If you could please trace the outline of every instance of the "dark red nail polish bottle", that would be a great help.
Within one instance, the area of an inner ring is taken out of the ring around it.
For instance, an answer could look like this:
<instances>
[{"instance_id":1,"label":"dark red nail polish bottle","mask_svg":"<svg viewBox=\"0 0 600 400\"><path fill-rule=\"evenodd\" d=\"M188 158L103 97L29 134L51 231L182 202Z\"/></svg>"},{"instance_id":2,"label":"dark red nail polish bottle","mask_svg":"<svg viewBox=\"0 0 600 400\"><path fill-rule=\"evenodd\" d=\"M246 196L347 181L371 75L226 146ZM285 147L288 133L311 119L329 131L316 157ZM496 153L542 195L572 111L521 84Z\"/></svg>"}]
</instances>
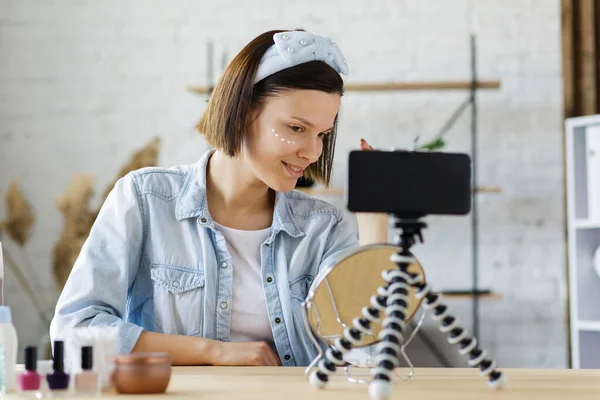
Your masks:
<instances>
[{"instance_id":1,"label":"dark red nail polish bottle","mask_svg":"<svg viewBox=\"0 0 600 400\"><path fill-rule=\"evenodd\" d=\"M54 344L53 367L53 373L48 375L47 374L47 379L49 387L51 391L64 391L68 389L69 385L69 375L64 372L64 341L55 341Z\"/></svg>"}]
</instances>

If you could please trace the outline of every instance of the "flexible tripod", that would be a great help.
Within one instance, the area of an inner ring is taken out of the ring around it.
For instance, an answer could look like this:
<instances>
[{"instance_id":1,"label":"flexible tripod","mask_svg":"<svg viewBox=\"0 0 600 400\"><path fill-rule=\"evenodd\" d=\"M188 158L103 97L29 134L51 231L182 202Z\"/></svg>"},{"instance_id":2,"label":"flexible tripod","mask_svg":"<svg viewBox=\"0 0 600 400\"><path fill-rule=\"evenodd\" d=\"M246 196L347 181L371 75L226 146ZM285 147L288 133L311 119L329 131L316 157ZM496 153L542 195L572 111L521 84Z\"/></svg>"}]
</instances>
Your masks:
<instances>
[{"instance_id":1,"label":"flexible tripod","mask_svg":"<svg viewBox=\"0 0 600 400\"><path fill-rule=\"evenodd\" d=\"M443 302L442 295L433 292L429 284L424 283L422 275L409 273L408 268L416 260L410 251L417 238L423 243L421 230L428 226L417 217L409 217L395 216L395 228L399 231L394 243L400 248L399 252L391 256L391 261L399 268L381 273L387 284L377 289L377 294L371 297L370 304L362 309L362 316L354 318L352 328L346 328L343 333L343 337L338 337L318 363L318 369L310 373L309 382L313 387L325 388L330 375L336 372L337 367L345 364L343 354L352 350L353 346L360 343L362 335L370 333L371 324L378 322L385 316L379 336L380 341L376 348L374 361L375 365L371 370L372 380L369 385L369 395L372 400L384 400L389 398L391 394L392 376L394 369L400 366L399 362L406 329L405 321L409 302L409 291L411 287L415 288L415 298L424 299L423 306L425 310L433 310L432 319L439 323L440 331L448 334L448 343L458 345L458 353L468 357L468 365L479 369L480 375L488 377L488 385L493 389L502 389L506 383L506 376L500 371L496 370L496 362L487 357L487 352L479 348L476 338L468 336L467 330L458 326L458 319L449 313L449 308Z\"/></svg>"}]
</instances>

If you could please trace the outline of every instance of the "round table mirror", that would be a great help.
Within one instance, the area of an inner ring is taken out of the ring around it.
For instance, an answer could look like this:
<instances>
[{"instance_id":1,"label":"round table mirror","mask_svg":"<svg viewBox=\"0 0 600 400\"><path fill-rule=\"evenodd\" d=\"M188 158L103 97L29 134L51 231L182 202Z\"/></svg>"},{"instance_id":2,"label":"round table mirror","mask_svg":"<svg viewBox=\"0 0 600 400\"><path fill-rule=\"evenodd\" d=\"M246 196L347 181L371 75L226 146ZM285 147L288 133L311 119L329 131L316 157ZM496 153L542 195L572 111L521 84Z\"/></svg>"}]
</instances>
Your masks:
<instances>
[{"instance_id":1,"label":"round table mirror","mask_svg":"<svg viewBox=\"0 0 600 400\"><path fill-rule=\"evenodd\" d=\"M396 264L390 260L390 256L398 252L400 248L390 244L374 244L354 248L340 255L330 268L324 270L316 276L311 285L305 303L309 324L315 336L332 346L336 338L342 336L345 327L353 327L353 318L362 316L362 307L370 305L370 298L378 293L378 288L385 286L386 282L382 276L383 271L397 269ZM360 344L353 346L359 348L369 346L378 342L378 335L381 328L382 317L380 322L371 324L372 335L363 335ZM410 321L419 308L421 301L415 298L415 291L412 287L409 293L410 300L406 322ZM421 264L416 260L407 270L411 273L417 273L425 277Z\"/></svg>"}]
</instances>

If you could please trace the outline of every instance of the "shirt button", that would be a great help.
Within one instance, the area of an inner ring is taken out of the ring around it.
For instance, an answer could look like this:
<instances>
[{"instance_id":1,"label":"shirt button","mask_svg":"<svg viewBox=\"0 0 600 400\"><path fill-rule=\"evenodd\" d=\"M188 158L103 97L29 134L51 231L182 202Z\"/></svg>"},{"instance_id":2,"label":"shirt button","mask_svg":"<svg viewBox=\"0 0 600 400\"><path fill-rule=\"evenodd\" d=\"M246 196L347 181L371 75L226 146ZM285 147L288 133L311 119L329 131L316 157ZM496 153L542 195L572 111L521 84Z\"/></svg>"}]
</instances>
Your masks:
<instances>
[{"instance_id":1,"label":"shirt button","mask_svg":"<svg viewBox=\"0 0 600 400\"><path fill-rule=\"evenodd\" d=\"M181 285L180 284L178 281L174 281L171 283L172 287L177 288Z\"/></svg>"},{"instance_id":2,"label":"shirt button","mask_svg":"<svg viewBox=\"0 0 600 400\"><path fill-rule=\"evenodd\" d=\"M204 223L208 222L207 221L207 219L205 218L201 218L201 222Z\"/></svg>"},{"instance_id":3,"label":"shirt button","mask_svg":"<svg viewBox=\"0 0 600 400\"><path fill-rule=\"evenodd\" d=\"M222 302L220 305L220 306L222 309L226 309L228 306L226 302Z\"/></svg>"},{"instance_id":4,"label":"shirt button","mask_svg":"<svg viewBox=\"0 0 600 400\"><path fill-rule=\"evenodd\" d=\"M281 319L280 318L276 318L275 321L278 325L281 321Z\"/></svg>"},{"instance_id":5,"label":"shirt button","mask_svg":"<svg viewBox=\"0 0 600 400\"><path fill-rule=\"evenodd\" d=\"M291 358L291 356L289 355L285 355L284 358L284 360L289 361Z\"/></svg>"},{"instance_id":6,"label":"shirt button","mask_svg":"<svg viewBox=\"0 0 600 400\"><path fill-rule=\"evenodd\" d=\"M265 246L269 247L271 245L269 243L265 243Z\"/></svg>"},{"instance_id":7,"label":"shirt button","mask_svg":"<svg viewBox=\"0 0 600 400\"><path fill-rule=\"evenodd\" d=\"M221 265L222 268L227 268L228 264L227 262L223 262Z\"/></svg>"},{"instance_id":8,"label":"shirt button","mask_svg":"<svg viewBox=\"0 0 600 400\"><path fill-rule=\"evenodd\" d=\"M272 277L268 277L267 280L268 283L271 283L273 281Z\"/></svg>"}]
</instances>

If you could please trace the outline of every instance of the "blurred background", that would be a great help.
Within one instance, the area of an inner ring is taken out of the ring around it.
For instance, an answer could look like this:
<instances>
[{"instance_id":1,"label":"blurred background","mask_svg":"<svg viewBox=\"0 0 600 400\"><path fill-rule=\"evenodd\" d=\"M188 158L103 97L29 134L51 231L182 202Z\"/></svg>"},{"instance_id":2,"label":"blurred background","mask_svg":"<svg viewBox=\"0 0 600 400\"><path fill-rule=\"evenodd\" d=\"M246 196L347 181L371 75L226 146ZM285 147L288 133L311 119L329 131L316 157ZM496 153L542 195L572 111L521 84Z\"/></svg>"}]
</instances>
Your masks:
<instances>
[{"instance_id":1,"label":"blurred background","mask_svg":"<svg viewBox=\"0 0 600 400\"><path fill-rule=\"evenodd\" d=\"M301 28L336 39L349 64L348 89L343 99L332 188L313 192L343 209L348 153L358 148L361 136L378 149L399 148L442 143L442 150L471 153L475 163L474 213L465 217L428 217L424 244L414 248L434 289L448 292L449 304L464 326L473 331L502 367L564 368L571 365L572 326L570 318L566 198L565 118L597 114L598 73L598 1L470 0L319 1L283 2L270 0L238 1L0 0L0 217L5 258L4 302L12 308L21 346L47 342L48 321L71 263L107 190L123 172L147 165L168 166L195 162L209 147L193 127L205 108L210 89L233 56L250 40L266 30ZM415 366L465 366L465 362L427 317L422 336L415 339L412 355ZM591 349L600 353L600 328L592 323L592 334ZM600 246L599 229L588 244ZM600 293L600 277L593 282Z\"/></svg>"}]
</instances>

